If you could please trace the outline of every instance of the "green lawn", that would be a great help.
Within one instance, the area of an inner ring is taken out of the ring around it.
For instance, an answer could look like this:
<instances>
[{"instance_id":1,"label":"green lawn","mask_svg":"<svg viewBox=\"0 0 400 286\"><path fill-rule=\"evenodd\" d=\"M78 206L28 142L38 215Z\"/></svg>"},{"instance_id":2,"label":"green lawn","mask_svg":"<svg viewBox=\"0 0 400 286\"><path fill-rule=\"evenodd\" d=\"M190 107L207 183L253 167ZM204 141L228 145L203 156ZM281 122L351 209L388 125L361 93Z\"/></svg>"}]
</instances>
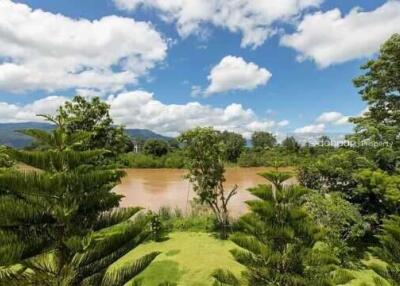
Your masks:
<instances>
[{"instance_id":1,"label":"green lawn","mask_svg":"<svg viewBox=\"0 0 400 286\"><path fill-rule=\"evenodd\" d=\"M166 281L174 283L184 286L199 286L212 285L213 280L210 276L213 271L218 268L229 269L238 277L244 268L234 260L229 251L236 247L231 241L222 241L213 237L211 234L204 233L182 232L169 233L169 239L159 243L151 242L141 245L123 257L112 266L116 267L123 265L125 261L134 259L153 251L160 251L162 252L145 271L140 274L136 279L142 279L142 286L157 286L161 283Z\"/></svg>"}]
</instances>

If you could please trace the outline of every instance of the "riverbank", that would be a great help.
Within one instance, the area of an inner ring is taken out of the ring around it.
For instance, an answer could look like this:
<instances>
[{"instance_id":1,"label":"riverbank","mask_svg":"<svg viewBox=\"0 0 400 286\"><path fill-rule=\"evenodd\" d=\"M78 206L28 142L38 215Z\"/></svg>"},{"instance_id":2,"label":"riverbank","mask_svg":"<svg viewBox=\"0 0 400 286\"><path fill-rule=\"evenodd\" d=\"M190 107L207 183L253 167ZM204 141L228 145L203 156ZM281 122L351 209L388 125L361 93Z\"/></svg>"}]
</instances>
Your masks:
<instances>
[{"instance_id":1,"label":"riverbank","mask_svg":"<svg viewBox=\"0 0 400 286\"><path fill-rule=\"evenodd\" d=\"M172 209L178 208L185 214L190 211L190 203L195 196L190 183L184 177L186 170L182 169L147 169L136 168L125 170L127 174L119 185L114 188L114 192L124 196L121 202L121 207L140 206L146 209L156 211L163 207L168 207ZM254 197L246 190L261 184L268 184L269 182L258 174L276 169L269 167L243 168L239 167L230 167L226 169L225 176L226 180L224 185L227 191L237 185L238 187L238 194L232 198L229 209L233 215L237 216L246 212L247 208L244 202ZM291 167L279 168L280 171L290 171L294 173L295 169Z\"/></svg>"}]
</instances>

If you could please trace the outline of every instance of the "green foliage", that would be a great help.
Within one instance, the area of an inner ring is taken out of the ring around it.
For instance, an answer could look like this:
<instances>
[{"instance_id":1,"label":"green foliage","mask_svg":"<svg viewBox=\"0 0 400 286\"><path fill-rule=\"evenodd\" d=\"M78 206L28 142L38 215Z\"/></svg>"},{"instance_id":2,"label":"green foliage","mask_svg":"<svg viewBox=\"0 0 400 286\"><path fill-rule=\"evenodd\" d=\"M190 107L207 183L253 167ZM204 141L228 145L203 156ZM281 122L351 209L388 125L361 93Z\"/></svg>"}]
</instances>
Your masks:
<instances>
[{"instance_id":1,"label":"green foliage","mask_svg":"<svg viewBox=\"0 0 400 286\"><path fill-rule=\"evenodd\" d=\"M177 168L179 169L184 168L185 160L183 153L180 151L173 151L175 152L170 152L166 155L161 157L157 157L140 153L128 153L119 155L117 161L125 167L134 168Z\"/></svg>"},{"instance_id":2,"label":"green foliage","mask_svg":"<svg viewBox=\"0 0 400 286\"><path fill-rule=\"evenodd\" d=\"M0 168L9 168L13 166L15 162L12 159L7 153L7 149L4 147L0 146Z\"/></svg>"},{"instance_id":3,"label":"green foliage","mask_svg":"<svg viewBox=\"0 0 400 286\"><path fill-rule=\"evenodd\" d=\"M364 236L365 230L365 223L357 207L345 200L340 193L320 194L316 192L310 192L306 197L305 207L313 222L324 230L323 241L327 243L341 261L342 266L350 265L358 249L361 238Z\"/></svg>"},{"instance_id":4,"label":"green foliage","mask_svg":"<svg viewBox=\"0 0 400 286\"><path fill-rule=\"evenodd\" d=\"M244 167L256 167L265 166L265 161L263 157L257 152L253 152L253 151L248 149L241 153L240 157L238 158L238 162L239 166Z\"/></svg>"},{"instance_id":5,"label":"green foliage","mask_svg":"<svg viewBox=\"0 0 400 286\"><path fill-rule=\"evenodd\" d=\"M354 177L357 184L355 191L354 202L360 205L360 207L362 214L368 216L370 220L372 220L373 224L379 224L381 220L389 215L397 213L400 211L400 176L391 176L386 173L379 170L375 171L371 170L362 170L355 174Z\"/></svg>"},{"instance_id":6,"label":"green foliage","mask_svg":"<svg viewBox=\"0 0 400 286\"><path fill-rule=\"evenodd\" d=\"M216 280L213 285L214 286L222 286L227 285L236 286L240 286L240 282L239 281L235 276L234 274L229 271L220 269L216 269L212 274L212 277Z\"/></svg>"},{"instance_id":7,"label":"green foliage","mask_svg":"<svg viewBox=\"0 0 400 286\"><path fill-rule=\"evenodd\" d=\"M0 285L122 285L145 268L159 253L153 253L134 262L129 267L115 271L107 271L110 265L149 236L149 232L146 227L148 222L147 218L132 220L129 219L141 209L137 208L113 210L118 206L121 196L110 191L120 180L124 172L112 169L99 159L105 152L100 150L84 151L74 151L73 147L77 141L72 139L80 136L70 135L66 132L62 121L58 119L56 129L47 134L32 129L27 133L34 135L39 142L48 146L52 150L36 152L8 150L19 161L41 169L37 171L21 172L12 169L0 174L0 211L2 215L0 219Z\"/></svg>"},{"instance_id":8,"label":"green foliage","mask_svg":"<svg viewBox=\"0 0 400 286\"><path fill-rule=\"evenodd\" d=\"M114 153L120 153L129 151L132 147L130 138L126 135L122 126L115 126L109 114L109 105L97 97L92 98L90 101L81 96L77 96L71 101L66 102L63 106L59 108L57 116L65 118L65 127L68 134L74 134L78 132L89 132L90 136L89 137L80 148L80 150L105 149L112 151Z\"/></svg>"},{"instance_id":9,"label":"green foliage","mask_svg":"<svg viewBox=\"0 0 400 286\"><path fill-rule=\"evenodd\" d=\"M340 192L346 195L351 201L352 196L354 196L353 191L357 184L353 177L353 175L356 171L374 166L373 164L353 150L340 150L326 156L320 156L318 160L313 164L309 163L299 168L299 180L302 185L308 188L315 189L319 189L326 192Z\"/></svg>"},{"instance_id":10,"label":"green foliage","mask_svg":"<svg viewBox=\"0 0 400 286\"><path fill-rule=\"evenodd\" d=\"M328 136L324 135L325 136L322 136L319 138L319 142L318 142L320 146L330 146L331 144L331 140Z\"/></svg>"},{"instance_id":11,"label":"green foliage","mask_svg":"<svg viewBox=\"0 0 400 286\"><path fill-rule=\"evenodd\" d=\"M388 148L383 148L379 150L378 150L375 155L375 162L378 168L391 174L397 173L395 172L399 170L400 164L400 153L393 150L394 149Z\"/></svg>"},{"instance_id":12,"label":"green foliage","mask_svg":"<svg viewBox=\"0 0 400 286\"><path fill-rule=\"evenodd\" d=\"M182 134L179 139L183 143L185 153L187 160L188 174L187 176L199 198L200 202L210 207L214 214L221 228L221 235L224 237L230 223L229 219L228 204L230 200L236 193L237 185L230 191L226 195L223 184L225 180L224 174L225 170L224 168L225 144L222 142L220 133L211 128L197 128L188 131Z\"/></svg>"},{"instance_id":13,"label":"green foliage","mask_svg":"<svg viewBox=\"0 0 400 286\"><path fill-rule=\"evenodd\" d=\"M245 250L236 250L232 252L237 261L247 266L246 275L249 285L330 285L328 279L332 264L336 263L336 259L328 251L314 248L319 231L313 224L304 207L304 196L307 192L304 188L293 186L273 190L271 186L261 185L249 191L260 200L246 202L252 211L239 219L238 226L240 231L231 236L232 241ZM318 250L318 255L313 252Z\"/></svg>"},{"instance_id":14,"label":"green foliage","mask_svg":"<svg viewBox=\"0 0 400 286\"><path fill-rule=\"evenodd\" d=\"M169 148L168 143L163 140L154 139L150 139L146 141L144 145L143 150L146 155L150 155L158 157L160 157L167 154Z\"/></svg>"},{"instance_id":15,"label":"green foliage","mask_svg":"<svg viewBox=\"0 0 400 286\"><path fill-rule=\"evenodd\" d=\"M307 163L312 160L311 156L304 150L300 149L296 152L289 151L287 148L281 147L274 147L274 148L263 150L248 149L243 152L242 153L239 158L238 161L239 166L244 167L258 167L262 166L269 167L287 167L296 166Z\"/></svg>"},{"instance_id":16,"label":"green foliage","mask_svg":"<svg viewBox=\"0 0 400 286\"><path fill-rule=\"evenodd\" d=\"M260 132L254 132L252 135L251 140L253 148L260 150L271 148L275 146L276 146L277 142L276 138L271 133L259 131Z\"/></svg>"},{"instance_id":17,"label":"green foliage","mask_svg":"<svg viewBox=\"0 0 400 286\"><path fill-rule=\"evenodd\" d=\"M221 133L222 140L225 145L225 153L226 151L225 160L226 160L230 162L237 162L238 159L242 152L242 151L246 144L246 140L244 139L242 135L232 132L225 131Z\"/></svg>"},{"instance_id":18,"label":"green foliage","mask_svg":"<svg viewBox=\"0 0 400 286\"><path fill-rule=\"evenodd\" d=\"M163 227L166 232L180 231L191 232L211 232L216 231L215 218L211 212L207 208L207 210L193 206L188 214L184 215L180 209L171 210L171 209L167 207L163 207L159 210L158 214L162 223Z\"/></svg>"},{"instance_id":19,"label":"green foliage","mask_svg":"<svg viewBox=\"0 0 400 286\"><path fill-rule=\"evenodd\" d=\"M322 174L316 164L303 164L297 171L297 178L298 180L300 185L308 188L314 190L322 190L324 186L324 181L322 177Z\"/></svg>"},{"instance_id":20,"label":"green foliage","mask_svg":"<svg viewBox=\"0 0 400 286\"><path fill-rule=\"evenodd\" d=\"M354 84L358 88L363 100L367 102L369 110L360 117L352 118L351 121L356 125L355 129L356 133L352 137L353 140L374 142L389 145L385 147L391 147L395 150L399 150L400 146L399 133L400 135L400 98L399 94L400 86L400 82L396 79L400 79L400 34L394 34L391 38L384 43L377 58L369 61L362 67L365 73L354 80Z\"/></svg>"},{"instance_id":21,"label":"green foliage","mask_svg":"<svg viewBox=\"0 0 400 286\"><path fill-rule=\"evenodd\" d=\"M161 241L163 233L163 226L161 221L159 215L155 214L152 214L151 217L151 221L150 223L152 235L153 240L157 241Z\"/></svg>"},{"instance_id":22,"label":"green foliage","mask_svg":"<svg viewBox=\"0 0 400 286\"><path fill-rule=\"evenodd\" d=\"M287 137L283 140L281 144L287 151L295 153L299 151L301 147L300 145L292 135L291 137Z\"/></svg>"},{"instance_id":23,"label":"green foliage","mask_svg":"<svg viewBox=\"0 0 400 286\"><path fill-rule=\"evenodd\" d=\"M276 190L282 190L284 186L283 185L284 182L294 176L293 175L293 174L288 172L284 172L272 171L274 172L269 172L258 174L261 176L265 178L273 184Z\"/></svg>"},{"instance_id":24,"label":"green foliage","mask_svg":"<svg viewBox=\"0 0 400 286\"><path fill-rule=\"evenodd\" d=\"M381 233L378 236L379 242L379 246L372 248L373 255L375 255L387 263L387 266L384 273L385 277L392 281L393 285L400 285L400 216L392 216L389 218L384 220Z\"/></svg>"}]
</instances>

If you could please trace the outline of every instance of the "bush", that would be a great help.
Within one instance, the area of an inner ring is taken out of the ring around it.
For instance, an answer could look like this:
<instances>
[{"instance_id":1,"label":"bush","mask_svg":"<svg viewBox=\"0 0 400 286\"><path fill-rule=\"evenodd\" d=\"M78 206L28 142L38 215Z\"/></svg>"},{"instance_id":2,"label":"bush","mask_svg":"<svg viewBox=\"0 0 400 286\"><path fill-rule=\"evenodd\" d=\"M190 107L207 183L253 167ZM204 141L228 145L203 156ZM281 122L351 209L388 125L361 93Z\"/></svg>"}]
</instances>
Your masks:
<instances>
[{"instance_id":1,"label":"bush","mask_svg":"<svg viewBox=\"0 0 400 286\"><path fill-rule=\"evenodd\" d=\"M150 139L146 141L143 148L145 154L159 157L166 155L168 153L168 149L169 149L168 143L163 140L151 139Z\"/></svg>"},{"instance_id":2,"label":"bush","mask_svg":"<svg viewBox=\"0 0 400 286\"><path fill-rule=\"evenodd\" d=\"M183 154L180 152L176 152L172 153L169 153L169 154L165 156L164 167L165 168L176 168L181 169L179 168L184 168L185 164L185 162Z\"/></svg>"},{"instance_id":3,"label":"bush","mask_svg":"<svg viewBox=\"0 0 400 286\"><path fill-rule=\"evenodd\" d=\"M119 156L118 160L122 167L133 168L184 168L184 158L181 152L175 152L169 153L161 157L158 157L141 153L129 153Z\"/></svg>"},{"instance_id":4,"label":"bush","mask_svg":"<svg viewBox=\"0 0 400 286\"><path fill-rule=\"evenodd\" d=\"M172 209L169 207L161 207L158 212L158 216L161 222L165 232L180 231L203 232L208 232L216 230L216 222L212 214L207 210L194 207L192 209L188 215L183 215L182 211L178 208Z\"/></svg>"},{"instance_id":5,"label":"bush","mask_svg":"<svg viewBox=\"0 0 400 286\"><path fill-rule=\"evenodd\" d=\"M14 162L10 157L9 155L5 153L5 148L2 148L0 145L0 168L9 168L13 166Z\"/></svg>"},{"instance_id":6,"label":"bush","mask_svg":"<svg viewBox=\"0 0 400 286\"><path fill-rule=\"evenodd\" d=\"M262 156L259 155L262 153L256 152L252 152L254 151L247 150L241 154L238 160L238 163L240 167L259 167L264 165L264 163L262 159Z\"/></svg>"}]
</instances>

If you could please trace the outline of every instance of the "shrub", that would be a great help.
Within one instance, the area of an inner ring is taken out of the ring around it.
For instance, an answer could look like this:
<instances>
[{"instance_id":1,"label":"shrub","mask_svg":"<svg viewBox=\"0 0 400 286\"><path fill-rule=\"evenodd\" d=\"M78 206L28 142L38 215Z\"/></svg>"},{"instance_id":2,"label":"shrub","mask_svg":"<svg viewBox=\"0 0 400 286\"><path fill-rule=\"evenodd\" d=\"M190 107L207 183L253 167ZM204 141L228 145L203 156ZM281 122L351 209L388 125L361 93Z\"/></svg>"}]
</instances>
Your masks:
<instances>
[{"instance_id":1,"label":"shrub","mask_svg":"<svg viewBox=\"0 0 400 286\"><path fill-rule=\"evenodd\" d=\"M169 148L168 143L163 140L151 139L150 139L146 141L143 148L145 154L155 156L160 157L167 154Z\"/></svg>"}]
</instances>

